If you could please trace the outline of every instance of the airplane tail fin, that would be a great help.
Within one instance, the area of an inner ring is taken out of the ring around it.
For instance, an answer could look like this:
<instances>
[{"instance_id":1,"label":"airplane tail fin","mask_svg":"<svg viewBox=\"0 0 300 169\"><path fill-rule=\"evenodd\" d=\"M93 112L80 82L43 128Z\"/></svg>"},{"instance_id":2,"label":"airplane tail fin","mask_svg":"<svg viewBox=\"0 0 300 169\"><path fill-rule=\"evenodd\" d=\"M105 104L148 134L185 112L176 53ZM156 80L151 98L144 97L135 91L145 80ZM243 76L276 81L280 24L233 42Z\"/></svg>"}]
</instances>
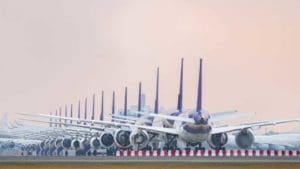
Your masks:
<instances>
[{"instance_id":1,"label":"airplane tail fin","mask_svg":"<svg viewBox=\"0 0 300 169\"><path fill-rule=\"evenodd\" d=\"M142 85L140 81L139 83L139 87L138 100L138 111L141 111L141 105L142 107L141 103L142 104L141 100L142 102L141 98L142 100L141 96L142 98L141 88L142 86L140 85Z\"/></svg>"},{"instance_id":2,"label":"airplane tail fin","mask_svg":"<svg viewBox=\"0 0 300 169\"><path fill-rule=\"evenodd\" d=\"M91 120L94 120L95 118L95 94L93 94L92 108L92 113Z\"/></svg>"},{"instance_id":3,"label":"airplane tail fin","mask_svg":"<svg viewBox=\"0 0 300 169\"><path fill-rule=\"evenodd\" d=\"M100 117L100 121L103 121L104 117L104 91L102 91L102 95L101 104L101 110Z\"/></svg>"},{"instance_id":4,"label":"airplane tail fin","mask_svg":"<svg viewBox=\"0 0 300 169\"><path fill-rule=\"evenodd\" d=\"M116 114L115 113L115 91L113 91L112 102L112 115ZM112 123L114 121L112 118Z\"/></svg>"},{"instance_id":5,"label":"airplane tail fin","mask_svg":"<svg viewBox=\"0 0 300 169\"><path fill-rule=\"evenodd\" d=\"M67 118L67 105L65 105L65 118ZM66 121L64 123L66 127L67 124L67 119L63 120Z\"/></svg>"},{"instance_id":6,"label":"airplane tail fin","mask_svg":"<svg viewBox=\"0 0 300 169\"><path fill-rule=\"evenodd\" d=\"M50 120L49 127L52 128L52 118L51 119L50 117L49 122ZM50 116L52 116L52 112L50 112Z\"/></svg>"},{"instance_id":7,"label":"airplane tail fin","mask_svg":"<svg viewBox=\"0 0 300 169\"><path fill-rule=\"evenodd\" d=\"M180 78L179 92L178 97L177 110L180 112L182 112L183 92L183 64L184 60L182 57L181 61L181 65Z\"/></svg>"},{"instance_id":8,"label":"airplane tail fin","mask_svg":"<svg viewBox=\"0 0 300 169\"><path fill-rule=\"evenodd\" d=\"M87 120L87 96L85 99L85 108L84 115L84 119ZM86 122L84 122L84 125L86 125Z\"/></svg>"},{"instance_id":9,"label":"airplane tail fin","mask_svg":"<svg viewBox=\"0 0 300 169\"><path fill-rule=\"evenodd\" d=\"M200 62L199 74L198 85L197 100L197 105L196 110L199 114L201 112L202 108L202 59L201 57Z\"/></svg>"},{"instance_id":10,"label":"airplane tail fin","mask_svg":"<svg viewBox=\"0 0 300 169\"><path fill-rule=\"evenodd\" d=\"M79 99L78 104L78 116L77 116L79 120L80 118L80 113L81 115L80 111L81 111L80 107L81 103ZM80 123L78 122L77 122L78 124Z\"/></svg>"},{"instance_id":11,"label":"airplane tail fin","mask_svg":"<svg viewBox=\"0 0 300 169\"><path fill-rule=\"evenodd\" d=\"M159 68L157 68L157 72L156 83L156 93L155 100L154 113L157 114L158 114L159 104Z\"/></svg>"},{"instance_id":12,"label":"airplane tail fin","mask_svg":"<svg viewBox=\"0 0 300 169\"><path fill-rule=\"evenodd\" d=\"M127 116L127 87L125 87L125 92L124 105L124 116Z\"/></svg>"},{"instance_id":13,"label":"airplane tail fin","mask_svg":"<svg viewBox=\"0 0 300 169\"><path fill-rule=\"evenodd\" d=\"M73 104L71 104L70 113L70 117L73 118ZM72 124L72 120L70 120L71 125Z\"/></svg>"}]
</instances>

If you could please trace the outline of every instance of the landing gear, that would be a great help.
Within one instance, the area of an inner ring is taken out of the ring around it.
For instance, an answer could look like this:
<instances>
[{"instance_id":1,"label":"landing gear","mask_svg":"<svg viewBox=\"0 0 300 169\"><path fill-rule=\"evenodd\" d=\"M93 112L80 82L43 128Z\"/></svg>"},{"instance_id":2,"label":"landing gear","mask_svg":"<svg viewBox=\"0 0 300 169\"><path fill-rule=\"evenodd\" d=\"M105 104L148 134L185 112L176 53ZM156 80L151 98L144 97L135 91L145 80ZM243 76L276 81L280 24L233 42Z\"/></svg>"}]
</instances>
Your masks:
<instances>
[{"instance_id":1,"label":"landing gear","mask_svg":"<svg viewBox=\"0 0 300 169\"><path fill-rule=\"evenodd\" d=\"M177 147L177 141L178 140L174 139L178 137L176 135L166 134L166 141L167 139L165 147L163 148L168 150L171 149L176 149Z\"/></svg>"}]
</instances>

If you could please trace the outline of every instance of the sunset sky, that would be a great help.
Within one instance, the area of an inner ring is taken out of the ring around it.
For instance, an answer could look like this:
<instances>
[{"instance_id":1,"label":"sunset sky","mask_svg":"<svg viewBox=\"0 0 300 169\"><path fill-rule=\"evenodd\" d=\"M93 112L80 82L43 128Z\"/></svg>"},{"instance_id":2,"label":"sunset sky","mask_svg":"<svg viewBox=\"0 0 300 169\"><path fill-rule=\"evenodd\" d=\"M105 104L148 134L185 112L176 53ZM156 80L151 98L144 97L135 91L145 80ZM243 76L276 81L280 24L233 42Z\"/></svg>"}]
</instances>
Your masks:
<instances>
[{"instance_id":1,"label":"sunset sky","mask_svg":"<svg viewBox=\"0 0 300 169\"><path fill-rule=\"evenodd\" d=\"M176 107L179 80L180 58L185 57L184 88L184 108L194 108L196 104L196 89L199 58L204 58L203 105L210 113L236 109L242 112L257 112L257 119L295 118L300 116L300 0L209 0L205 1L189 0L182 1L166 0L149 1L143 0L130 1L78 0L0 0L0 117L5 113L25 112L30 113L47 113L67 104L77 104L78 100L88 97L90 105L93 92L97 94L97 115L99 110L101 89L105 91L105 114L110 113L112 90L116 91L117 107L122 109L124 88L128 85L129 105L137 104L138 81L143 82L143 91L146 95L147 104L154 105L155 75L156 67L160 66L160 105L167 109Z\"/></svg>"}]
</instances>

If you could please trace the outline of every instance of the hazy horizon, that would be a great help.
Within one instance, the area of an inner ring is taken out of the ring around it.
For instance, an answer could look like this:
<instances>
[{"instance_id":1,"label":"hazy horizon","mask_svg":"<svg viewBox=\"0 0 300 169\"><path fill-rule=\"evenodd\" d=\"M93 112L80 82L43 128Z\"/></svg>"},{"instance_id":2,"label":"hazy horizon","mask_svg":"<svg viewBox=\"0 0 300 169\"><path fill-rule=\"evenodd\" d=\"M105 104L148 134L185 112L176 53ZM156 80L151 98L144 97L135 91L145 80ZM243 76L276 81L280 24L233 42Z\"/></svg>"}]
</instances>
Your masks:
<instances>
[{"instance_id":1,"label":"hazy horizon","mask_svg":"<svg viewBox=\"0 0 300 169\"><path fill-rule=\"evenodd\" d=\"M300 46L300 1L294 0L283 1L277 0L266 0L258 1L252 0L188 1L103 1L63 0L57 1L41 0L0 0L0 75L1 79L0 96L0 117L5 113L25 112L30 113L48 113L66 105L75 104L76 108L79 99L83 103L86 96L89 100L89 114L91 110L92 95L96 93L97 118L99 112L101 91L105 90L105 111L106 117L111 111L111 99L112 91L116 91L116 101L117 109L123 108L124 87L128 86L129 105L137 104L138 82L142 82L147 104L154 106L155 75L156 68L160 66L160 105L167 109L176 108L179 80L180 58L185 58L183 108L192 108L196 107L196 89L199 57L204 58L203 81L203 107L211 113L236 109L242 112L257 112L259 119L299 118L300 108Z\"/></svg>"}]
</instances>

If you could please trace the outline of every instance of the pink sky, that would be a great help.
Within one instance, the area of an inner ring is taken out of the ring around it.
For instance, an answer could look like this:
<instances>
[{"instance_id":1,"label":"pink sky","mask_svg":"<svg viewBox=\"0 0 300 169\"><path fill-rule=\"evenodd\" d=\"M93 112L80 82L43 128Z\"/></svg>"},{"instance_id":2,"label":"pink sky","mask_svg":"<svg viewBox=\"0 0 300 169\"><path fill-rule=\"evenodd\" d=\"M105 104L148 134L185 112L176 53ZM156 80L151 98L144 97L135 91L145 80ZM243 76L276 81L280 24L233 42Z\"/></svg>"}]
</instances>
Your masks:
<instances>
[{"instance_id":1,"label":"pink sky","mask_svg":"<svg viewBox=\"0 0 300 169\"><path fill-rule=\"evenodd\" d=\"M107 115L110 111L112 89L117 92L117 108L123 108L123 89L126 84L129 90L129 104L136 104L138 81L143 81L143 90L147 96L147 103L153 105L154 100L155 72L157 65L161 68L160 104L167 108L174 108L176 104L178 88L180 58L185 57L184 98L184 108L193 108L196 104L196 92L198 65L199 57L204 57L204 99L203 104L206 110L212 112L236 109L242 112L257 112L260 119L294 118L299 116L300 108L300 11L300 1L294 0L263 0L175 1L119 1L39 0L0 0L0 76L1 80L0 91L0 114L18 112L33 112L46 113L66 104L76 103L87 96L91 100L92 94L96 92L99 103L101 89L105 91L105 108Z\"/></svg>"}]
</instances>

